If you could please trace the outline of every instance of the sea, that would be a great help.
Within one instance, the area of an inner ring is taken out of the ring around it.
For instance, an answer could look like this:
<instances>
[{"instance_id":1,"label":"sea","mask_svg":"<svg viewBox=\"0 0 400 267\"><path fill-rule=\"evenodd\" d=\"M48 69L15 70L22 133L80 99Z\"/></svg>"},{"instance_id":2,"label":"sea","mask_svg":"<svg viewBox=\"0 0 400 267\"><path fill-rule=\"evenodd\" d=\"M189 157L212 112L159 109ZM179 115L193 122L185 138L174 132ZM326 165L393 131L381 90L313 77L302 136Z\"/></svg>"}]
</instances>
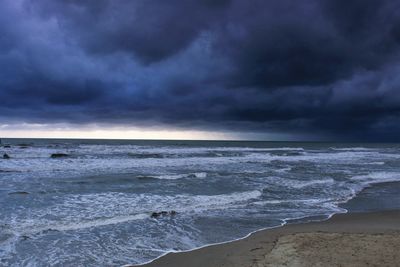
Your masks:
<instances>
[{"instance_id":1,"label":"sea","mask_svg":"<svg viewBox=\"0 0 400 267\"><path fill-rule=\"evenodd\" d=\"M0 150L0 266L117 266L146 263L169 252L186 251L213 244L240 239L257 230L278 227L291 222L323 220L337 213L375 211L400 208L400 144L353 143L275 142L221 141L164 141L28 139L2 139ZM10 159L2 158L5 153Z\"/></svg>"}]
</instances>

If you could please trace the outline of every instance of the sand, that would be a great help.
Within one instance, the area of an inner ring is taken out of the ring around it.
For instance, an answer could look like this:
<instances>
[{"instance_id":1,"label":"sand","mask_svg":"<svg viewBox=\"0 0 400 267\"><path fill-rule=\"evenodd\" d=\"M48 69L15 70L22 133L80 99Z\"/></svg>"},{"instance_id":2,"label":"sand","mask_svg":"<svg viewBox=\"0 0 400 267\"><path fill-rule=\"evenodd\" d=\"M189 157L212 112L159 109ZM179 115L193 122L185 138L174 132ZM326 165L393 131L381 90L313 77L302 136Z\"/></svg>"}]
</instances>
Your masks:
<instances>
[{"instance_id":1,"label":"sand","mask_svg":"<svg viewBox=\"0 0 400 267\"><path fill-rule=\"evenodd\" d=\"M398 234L352 234L318 233L304 233L285 236L281 237L270 253L265 254L264 259L259 260L253 264L254 267L291 266L352 266L356 267L373 266L400 266L400 256L399 252L400 246L400 239Z\"/></svg>"},{"instance_id":2,"label":"sand","mask_svg":"<svg viewBox=\"0 0 400 267\"><path fill-rule=\"evenodd\" d=\"M293 224L273 229L259 231L244 239L223 244L214 245L187 252L173 253L168 254L148 264L141 266L150 267L160 266L165 267L251 267L278 266L375 266L400 266L400 211L386 211L384 212L339 214L326 221L313 223Z\"/></svg>"}]
</instances>

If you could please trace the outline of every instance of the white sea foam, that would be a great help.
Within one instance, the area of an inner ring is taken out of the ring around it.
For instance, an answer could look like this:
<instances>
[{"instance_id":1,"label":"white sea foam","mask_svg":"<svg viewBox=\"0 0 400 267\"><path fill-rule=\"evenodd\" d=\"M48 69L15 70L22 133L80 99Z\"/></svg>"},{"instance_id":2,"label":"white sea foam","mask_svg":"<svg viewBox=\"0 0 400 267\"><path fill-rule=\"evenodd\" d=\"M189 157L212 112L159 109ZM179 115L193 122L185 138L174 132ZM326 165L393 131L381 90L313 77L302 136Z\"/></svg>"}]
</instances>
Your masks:
<instances>
[{"instance_id":1,"label":"white sea foam","mask_svg":"<svg viewBox=\"0 0 400 267\"><path fill-rule=\"evenodd\" d=\"M142 220L148 218L150 214L134 214L136 215L117 216L109 218L95 218L91 220L87 220L83 219L79 221L74 222L54 221L39 220L35 221L29 220L19 222L21 225L13 228L16 235L18 236L22 236L40 234L44 232L59 231L67 231L80 230L94 227L98 227L116 224L134 221L137 220Z\"/></svg>"},{"instance_id":2,"label":"white sea foam","mask_svg":"<svg viewBox=\"0 0 400 267\"><path fill-rule=\"evenodd\" d=\"M340 151L365 151L378 150L373 148L359 147L347 147L339 148L333 147L330 149Z\"/></svg>"},{"instance_id":3,"label":"white sea foam","mask_svg":"<svg viewBox=\"0 0 400 267\"><path fill-rule=\"evenodd\" d=\"M332 178L328 178L328 179L321 180L303 181L295 180L297 181L292 180L293 183L292 186L294 188L300 189L306 187L317 185L321 185L334 184L335 182Z\"/></svg>"},{"instance_id":4,"label":"white sea foam","mask_svg":"<svg viewBox=\"0 0 400 267\"><path fill-rule=\"evenodd\" d=\"M236 148L232 147L226 148L146 148L139 147L121 148L110 146L94 146L83 152L77 149L61 151L73 156L61 159L50 159L50 153L61 152L52 148L15 149L15 154L11 154L13 160L2 161L2 169L13 170L23 173L29 172L34 177L54 177L54 173L57 173L57 177L66 176L96 175L118 173L131 173L138 169L142 170L145 168L162 170L169 167L178 168L192 167L206 170L212 166L231 164L260 163L270 163L274 161L281 161L290 164L305 161L314 163L333 164L363 164L380 165L387 160L399 159L400 155L395 153L381 153L377 151L366 151L362 150L330 152L318 151L310 152L300 148ZM172 154L181 155L178 157L155 157L131 158L124 156L131 150L137 150L132 153L149 153ZM213 152L239 151L244 152L237 154L222 154L217 157L203 157L200 153ZM272 150L302 151L302 154L288 155L282 155L271 153ZM173 174L169 177L157 177L161 179L179 179L180 173ZM104 153L102 157L97 157L100 153ZM123 153L117 149L124 149ZM101 148L107 148L103 152ZM193 156L188 156L191 152Z\"/></svg>"},{"instance_id":5,"label":"white sea foam","mask_svg":"<svg viewBox=\"0 0 400 267\"><path fill-rule=\"evenodd\" d=\"M47 230L55 230L62 231L83 229L127 222L137 220L142 220L150 217L151 212L156 211L173 210L179 213L186 213L201 212L213 210L222 210L242 206L252 199L257 199L262 193L257 190L229 194L213 195L183 195L167 196L144 194L134 195L119 193L92 194L71 196L63 201L61 204L55 205L43 210L34 211L33 215L37 218L17 219L13 223L15 231L25 233L38 233ZM45 219L49 215L58 218L57 222Z\"/></svg>"},{"instance_id":6,"label":"white sea foam","mask_svg":"<svg viewBox=\"0 0 400 267\"><path fill-rule=\"evenodd\" d=\"M281 173L283 173L288 172L292 170L292 167L284 167L286 168L277 169L274 171Z\"/></svg>"},{"instance_id":7,"label":"white sea foam","mask_svg":"<svg viewBox=\"0 0 400 267\"><path fill-rule=\"evenodd\" d=\"M266 206L270 205L293 204L296 209L299 209L299 205L305 211L310 208L312 209L319 210L324 210L328 212L337 212L342 210L338 205L338 201L334 199L326 198L321 198L315 199L312 198L308 199L295 199L273 200L257 201L252 204Z\"/></svg>"},{"instance_id":8,"label":"white sea foam","mask_svg":"<svg viewBox=\"0 0 400 267\"><path fill-rule=\"evenodd\" d=\"M373 161L375 162L371 162L359 163L362 165L385 165L386 163L382 161Z\"/></svg>"},{"instance_id":9,"label":"white sea foam","mask_svg":"<svg viewBox=\"0 0 400 267\"><path fill-rule=\"evenodd\" d=\"M400 181L400 173L398 172L371 172L371 173L363 175L357 175L352 177L352 180L359 181L365 183L371 184L378 183L391 182L395 182Z\"/></svg>"},{"instance_id":10,"label":"white sea foam","mask_svg":"<svg viewBox=\"0 0 400 267\"><path fill-rule=\"evenodd\" d=\"M301 204L314 205L323 203L332 202L332 199L320 198L322 199L314 199L310 198L312 199L286 199L276 200L272 200L256 201L252 203L258 205L277 204L296 203L296 204L301 203Z\"/></svg>"},{"instance_id":11,"label":"white sea foam","mask_svg":"<svg viewBox=\"0 0 400 267\"><path fill-rule=\"evenodd\" d=\"M309 180L305 181L301 180L284 178L280 177L271 177L271 181L278 185L281 185L295 189L301 189L307 187L314 186L319 185L317 186L324 185L331 185L335 183L335 181L331 178L316 180Z\"/></svg>"},{"instance_id":12,"label":"white sea foam","mask_svg":"<svg viewBox=\"0 0 400 267\"><path fill-rule=\"evenodd\" d=\"M154 176L150 176L156 179L167 180L174 180L186 178L205 178L207 177L207 173L203 172L197 172L197 173L179 174L169 174Z\"/></svg>"}]
</instances>

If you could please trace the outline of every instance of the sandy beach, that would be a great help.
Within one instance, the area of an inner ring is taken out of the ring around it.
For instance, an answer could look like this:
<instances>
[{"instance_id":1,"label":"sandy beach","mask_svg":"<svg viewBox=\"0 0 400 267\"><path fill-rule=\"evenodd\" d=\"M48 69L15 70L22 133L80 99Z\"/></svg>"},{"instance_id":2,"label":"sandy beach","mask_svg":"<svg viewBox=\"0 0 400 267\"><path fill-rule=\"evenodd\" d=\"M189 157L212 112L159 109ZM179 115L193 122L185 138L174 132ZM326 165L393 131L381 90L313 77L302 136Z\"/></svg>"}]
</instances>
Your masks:
<instances>
[{"instance_id":1,"label":"sandy beach","mask_svg":"<svg viewBox=\"0 0 400 267\"><path fill-rule=\"evenodd\" d=\"M300 224L289 224L285 226L273 229L259 231L246 238L228 243L210 246L188 252L170 253L148 264L141 266L150 267L174 267L178 266L193 267L251 267L278 266L383 266L400 266L400 210L379 212L338 214L326 221Z\"/></svg>"}]
</instances>

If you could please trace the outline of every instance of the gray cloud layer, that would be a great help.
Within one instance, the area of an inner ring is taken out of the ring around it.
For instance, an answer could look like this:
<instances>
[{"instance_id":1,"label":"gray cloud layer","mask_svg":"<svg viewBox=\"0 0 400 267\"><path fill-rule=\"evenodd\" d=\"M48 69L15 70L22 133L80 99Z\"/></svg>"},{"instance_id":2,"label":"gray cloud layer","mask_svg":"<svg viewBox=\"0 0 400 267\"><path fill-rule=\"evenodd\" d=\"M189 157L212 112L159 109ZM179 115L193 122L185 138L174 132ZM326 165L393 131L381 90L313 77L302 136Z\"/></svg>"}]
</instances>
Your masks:
<instances>
[{"instance_id":1,"label":"gray cloud layer","mask_svg":"<svg viewBox=\"0 0 400 267\"><path fill-rule=\"evenodd\" d=\"M193 128L290 133L309 133L341 139L398 140L400 135L399 116L400 104L399 79L400 2L395 0L354 0L344 1L330 0L276 1L254 0L250 1L232 0L56 0L4 0L0 4L0 121L6 121L91 123L98 122L135 125L144 123L163 124Z\"/></svg>"}]
</instances>

